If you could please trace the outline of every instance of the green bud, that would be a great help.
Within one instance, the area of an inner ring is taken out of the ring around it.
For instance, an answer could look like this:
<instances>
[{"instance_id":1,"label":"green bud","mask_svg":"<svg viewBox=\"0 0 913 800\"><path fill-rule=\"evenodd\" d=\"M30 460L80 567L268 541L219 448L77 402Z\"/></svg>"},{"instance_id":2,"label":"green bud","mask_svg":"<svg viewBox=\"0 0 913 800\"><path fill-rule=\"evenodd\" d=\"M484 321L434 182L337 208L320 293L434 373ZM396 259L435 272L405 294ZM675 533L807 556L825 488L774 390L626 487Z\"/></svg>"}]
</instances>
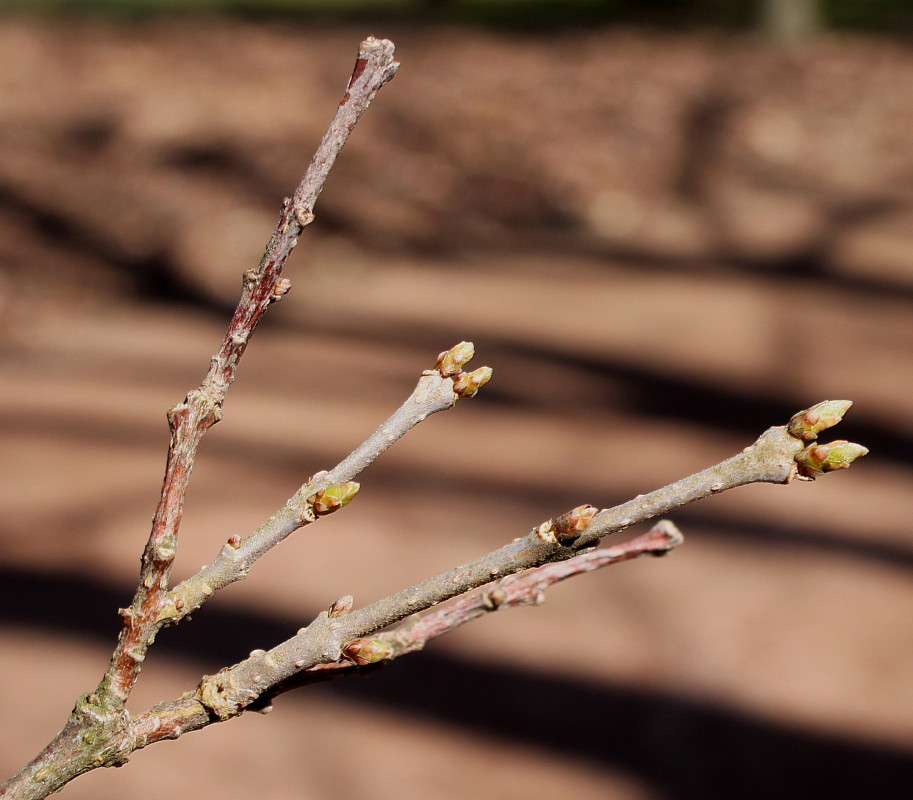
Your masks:
<instances>
[{"instance_id":1,"label":"green bud","mask_svg":"<svg viewBox=\"0 0 913 800\"><path fill-rule=\"evenodd\" d=\"M345 506L353 499L360 489L360 484L352 480L343 484L329 486L308 498L308 502L317 516L329 514Z\"/></svg>"},{"instance_id":2,"label":"green bud","mask_svg":"<svg viewBox=\"0 0 913 800\"><path fill-rule=\"evenodd\" d=\"M788 424L787 429L789 434L803 441L811 441L817 438L818 434L840 422L845 414L852 405L852 401L842 400L824 401L794 415Z\"/></svg>"},{"instance_id":3,"label":"green bud","mask_svg":"<svg viewBox=\"0 0 913 800\"><path fill-rule=\"evenodd\" d=\"M452 377L456 376L461 372L464 365L474 357L474 346L472 342L464 342L459 343L449 350L441 353L438 357L435 369L440 372L442 377Z\"/></svg>"},{"instance_id":4,"label":"green bud","mask_svg":"<svg viewBox=\"0 0 913 800\"><path fill-rule=\"evenodd\" d=\"M800 452L795 458L799 466L799 472L802 476L814 479L829 471L848 468L855 460L864 456L869 452L864 446L843 440L838 440L828 444L816 445L811 445Z\"/></svg>"},{"instance_id":5,"label":"green bud","mask_svg":"<svg viewBox=\"0 0 913 800\"><path fill-rule=\"evenodd\" d=\"M830 471L847 468L856 460L868 454L868 449L859 444L843 440L840 440L829 443L829 453L825 461L824 467L825 471Z\"/></svg>"},{"instance_id":6,"label":"green bud","mask_svg":"<svg viewBox=\"0 0 913 800\"><path fill-rule=\"evenodd\" d=\"M361 666L379 662L390 658L393 654L393 646L387 641L380 639L360 639L346 645L343 649L343 656Z\"/></svg>"},{"instance_id":7,"label":"green bud","mask_svg":"<svg viewBox=\"0 0 913 800\"><path fill-rule=\"evenodd\" d=\"M493 374L493 370L489 367L481 367L469 373L462 373L454 381L454 392L461 398L470 398L475 396L480 388L488 382Z\"/></svg>"}]
</instances>

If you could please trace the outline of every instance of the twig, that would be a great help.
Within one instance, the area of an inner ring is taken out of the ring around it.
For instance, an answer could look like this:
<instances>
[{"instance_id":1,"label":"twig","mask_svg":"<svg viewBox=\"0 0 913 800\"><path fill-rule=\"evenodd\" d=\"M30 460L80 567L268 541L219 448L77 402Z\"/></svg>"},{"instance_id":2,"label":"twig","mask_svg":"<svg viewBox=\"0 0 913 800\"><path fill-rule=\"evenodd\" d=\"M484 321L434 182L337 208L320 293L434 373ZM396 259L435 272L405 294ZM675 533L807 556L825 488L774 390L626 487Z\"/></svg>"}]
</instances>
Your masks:
<instances>
[{"instance_id":1,"label":"twig","mask_svg":"<svg viewBox=\"0 0 913 800\"><path fill-rule=\"evenodd\" d=\"M306 681L350 665L370 666L422 647L426 641L495 608L536 600L547 585L570 576L651 552L666 551L680 541L672 531L661 527L618 547L590 553L600 538L703 497L748 483L812 479L830 470L844 468L867 451L849 442L814 443L818 433L839 421L850 403L831 400L797 414L786 427L772 428L741 453L709 469L601 513L588 504L547 522L496 551L353 612L351 599L339 600L296 635L268 651L258 650L241 662L204 678L195 690L131 718L124 706L158 630L200 606L215 590L244 576L253 562L296 529L347 504L359 487L350 480L402 436L431 413L451 407L459 397L470 397L490 378L490 368L465 373L462 368L472 356L472 345L465 342L441 354L434 369L424 373L411 397L387 422L333 470L311 477L272 518L243 540L232 536L210 565L169 592L168 585L188 482L199 443L207 430L220 419L222 406L250 337L266 308L290 289L280 272L302 229L313 221L313 207L342 144L376 93L396 72L392 43L371 38L362 43L354 71L334 119L297 191L287 200L260 266L245 273L241 298L222 344L201 385L168 413L171 439L162 494L142 561L140 584L130 608L120 610L124 625L109 668L95 692L80 697L64 729L36 758L0 787L0 797L39 800L90 768L123 765L132 751L259 707L297 675L310 671ZM377 632L418 612L423 612L391 632ZM448 606L429 610L448 599ZM494 589L479 588L496 581Z\"/></svg>"},{"instance_id":2,"label":"twig","mask_svg":"<svg viewBox=\"0 0 913 800\"><path fill-rule=\"evenodd\" d=\"M392 631L378 634L370 640L350 644L346 648L346 656L359 664L366 660L365 653L373 657L383 652L385 644L390 652L383 660L391 659L422 649L428 641L491 612L523 605L538 605L545 601L544 593L547 588L566 579L646 555L659 556L665 555L684 542L684 538L676 526L669 520L661 520L645 533L612 547L599 548L558 563L548 564L517 575L512 575L453 599L446 604L416 615Z\"/></svg>"},{"instance_id":3,"label":"twig","mask_svg":"<svg viewBox=\"0 0 913 800\"><path fill-rule=\"evenodd\" d=\"M665 514L684 504L739 486L757 482L787 483L798 476L796 457L805 450L804 443L781 426L766 431L755 443L730 459L665 487L598 514L589 506L581 506L563 517L543 523L526 536L480 558L338 618L331 618L325 611L297 635L267 651L255 650L248 659L204 679L197 690L197 698L220 720L239 714L263 693L301 671L322 663L340 661L348 644L368 636L407 617L502 577L551 562L563 561L591 548L604 536Z\"/></svg>"},{"instance_id":4,"label":"twig","mask_svg":"<svg viewBox=\"0 0 913 800\"><path fill-rule=\"evenodd\" d=\"M150 711L137 725L144 738L159 736L155 729L174 735L177 725L182 733L241 713L284 682L305 670L357 656L378 662L389 657L393 650L381 644L369 652L361 640L406 617L468 592L502 577L545 564L562 562L591 549L601 537L663 514L686 503L742 485L758 482L788 483L795 479L811 479L802 473L811 453L830 449L831 453L818 466L820 472L843 468L867 452L862 446L840 442L825 446L813 443L819 432L839 421L849 406L848 402L823 425L821 409L832 409L835 403L827 401L794 416L788 426L771 428L738 455L694 475L616 507L598 512L591 506L581 506L556 519L545 522L527 535L485 556L360 609L346 613L324 612L295 636L268 651L256 650L246 660L203 679L194 693ZM615 555L624 555L624 550L615 550ZM358 651L350 649L358 642Z\"/></svg>"},{"instance_id":5,"label":"twig","mask_svg":"<svg viewBox=\"0 0 913 800\"><path fill-rule=\"evenodd\" d=\"M168 412L171 440L161 498L153 519L152 531L143 555L140 583L131 606L121 611L123 622L122 632L107 673L96 694L99 703L110 710L122 708L135 682L146 650L161 623L188 483L199 443L206 431L222 417L222 406L252 333L270 304L280 299L290 289L290 282L280 278L284 264L297 243L300 232L314 219L313 208L337 156L358 120L380 88L393 77L398 65L393 59L393 43L370 38L361 43L353 74L335 115L293 197L284 203L282 213L258 267L244 274L242 294L221 345L201 385Z\"/></svg>"},{"instance_id":6,"label":"twig","mask_svg":"<svg viewBox=\"0 0 913 800\"><path fill-rule=\"evenodd\" d=\"M501 579L454 598L446 603L415 615L392 630L374 635L369 639L356 640L345 647L343 660L316 665L295 677L289 685L280 684L270 697L320 679L319 673L349 671L381 661L385 662L422 649L428 642L465 624L493 612L525 605L538 605L545 601L545 589L563 580L646 555L663 556L684 542L684 536L670 520L659 520L649 531L622 543L578 555L561 562L549 564Z\"/></svg>"},{"instance_id":7,"label":"twig","mask_svg":"<svg viewBox=\"0 0 913 800\"><path fill-rule=\"evenodd\" d=\"M676 526L664 519L646 533L611 548L601 548L558 563L546 565L517 575L513 575L455 598L445 604L418 614L393 630L351 643L340 660L316 665L301 671L263 692L248 708L265 714L271 710L271 702L280 694L310 685L375 669L380 661L386 662L421 649L431 640L494 611L525 605L537 605L543 602L545 589L565 579L645 555L663 556L685 541ZM191 692L178 699L162 703L133 719L133 736L137 749L164 739L172 739L217 721ZM331 618L340 606L343 610L351 603L351 596L333 603L326 615Z\"/></svg>"},{"instance_id":8,"label":"twig","mask_svg":"<svg viewBox=\"0 0 913 800\"><path fill-rule=\"evenodd\" d=\"M42 753L0 787L0 797L42 798L83 772L101 765L122 763L133 749L129 734L130 719L124 705L136 681L147 650L162 625L168 622L168 584L176 549L186 493L198 446L206 431L221 419L223 403L250 337L267 308L290 290L290 282L280 274L302 231L314 218L313 208L337 156L360 117L379 90L397 71L392 42L371 37L361 43L351 78L336 113L293 197L285 199L280 217L258 267L244 273L242 293L223 340L201 385L167 413L171 438L161 496L143 555L139 585L130 607L119 610L124 624L108 669L95 692L80 698L66 726Z\"/></svg>"},{"instance_id":9,"label":"twig","mask_svg":"<svg viewBox=\"0 0 913 800\"><path fill-rule=\"evenodd\" d=\"M476 390L490 378L492 370L486 366L465 374L461 369L474 355L473 343L463 342L439 355L437 369L425 371L411 395L396 412L348 456L329 472L321 472L310 478L287 502L282 508L242 541L236 537L230 538L213 561L169 592L160 618L175 622L197 609L217 590L246 576L250 567L255 561L297 529L312 522L322 514L333 511L349 502L360 487L351 480L409 431L432 414L450 408L462 397L470 396L463 384L469 384Z\"/></svg>"}]
</instances>

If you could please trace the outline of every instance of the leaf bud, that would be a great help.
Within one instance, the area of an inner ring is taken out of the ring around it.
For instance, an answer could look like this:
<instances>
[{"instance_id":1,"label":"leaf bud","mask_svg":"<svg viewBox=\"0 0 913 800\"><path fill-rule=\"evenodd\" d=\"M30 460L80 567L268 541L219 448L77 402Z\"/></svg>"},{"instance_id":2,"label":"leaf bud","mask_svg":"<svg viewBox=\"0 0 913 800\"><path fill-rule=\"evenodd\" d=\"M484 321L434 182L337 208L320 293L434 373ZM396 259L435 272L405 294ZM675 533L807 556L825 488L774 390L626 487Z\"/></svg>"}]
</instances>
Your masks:
<instances>
[{"instance_id":1,"label":"leaf bud","mask_svg":"<svg viewBox=\"0 0 913 800\"><path fill-rule=\"evenodd\" d=\"M811 441L817 438L819 433L839 423L845 414L852 405L852 401L842 400L826 400L794 415L786 427L789 434L803 441Z\"/></svg>"},{"instance_id":2,"label":"leaf bud","mask_svg":"<svg viewBox=\"0 0 913 800\"><path fill-rule=\"evenodd\" d=\"M490 367L481 367L469 373L462 373L454 382L454 391L457 396L461 398L467 398L474 397L482 386L486 384L490 379L493 372Z\"/></svg>"},{"instance_id":3,"label":"leaf bud","mask_svg":"<svg viewBox=\"0 0 913 800\"><path fill-rule=\"evenodd\" d=\"M553 523L553 529L559 542L571 539L575 539L588 527L593 518L598 512L597 508L588 504L583 504L556 518Z\"/></svg>"},{"instance_id":4,"label":"leaf bud","mask_svg":"<svg viewBox=\"0 0 913 800\"><path fill-rule=\"evenodd\" d=\"M342 650L343 656L360 666L379 662L390 658L393 653L393 646L388 642L381 639L366 639L357 640L346 645Z\"/></svg>"},{"instance_id":5,"label":"leaf bud","mask_svg":"<svg viewBox=\"0 0 913 800\"><path fill-rule=\"evenodd\" d=\"M843 440L838 440L827 444L811 445L803 450L795 457L800 475L804 477L813 479L819 477L826 472L848 468L855 460L864 456L869 452L864 446Z\"/></svg>"},{"instance_id":6,"label":"leaf bud","mask_svg":"<svg viewBox=\"0 0 913 800\"><path fill-rule=\"evenodd\" d=\"M328 616L332 618L343 616L351 611L354 605L354 598L349 594L338 599L332 603L327 612Z\"/></svg>"},{"instance_id":7,"label":"leaf bud","mask_svg":"<svg viewBox=\"0 0 913 800\"><path fill-rule=\"evenodd\" d=\"M450 349L439 354L435 368L440 373L442 377L453 377L458 375L462 371L462 367L474 356L474 347L473 343L464 341L459 343Z\"/></svg>"},{"instance_id":8,"label":"leaf bud","mask_svg":"<svg viewBox=\"0 0 913 800\"><path fill-rule=\"evenodd\" d=\"M306 500L317 516L329 514L345 506L353 499L360 489L360 483L350 481L342 484L332 485L316 493Z\"/></svg>"}]
</instances>

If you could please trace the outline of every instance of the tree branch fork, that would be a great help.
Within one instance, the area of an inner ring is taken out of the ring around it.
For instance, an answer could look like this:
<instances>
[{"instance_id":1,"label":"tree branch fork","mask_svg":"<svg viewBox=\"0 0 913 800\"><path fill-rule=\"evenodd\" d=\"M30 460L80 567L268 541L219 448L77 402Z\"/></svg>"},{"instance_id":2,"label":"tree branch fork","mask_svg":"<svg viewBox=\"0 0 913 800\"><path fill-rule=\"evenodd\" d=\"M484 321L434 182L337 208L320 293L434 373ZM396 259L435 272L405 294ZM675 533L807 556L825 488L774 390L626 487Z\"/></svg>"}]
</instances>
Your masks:
<instances>
[{"instance_id":1,"label":"tree branch fork","mask_svg":"<svg viewBox=\"0 0 913 800\"><path fill-rule=\"evenodd\" d=\"M789 483L847 467L867 450L845 441L817 444L818 433L838 423L851 404L847 401L826 401L796 414L786 426L770 428L741 453L672 484L606 510L583 504L474 560L357 609L351 596L340 598L289 639L208 676L184 695L131 716L125 706L152 643L163 627L177 623L204 604L217 590L245 577L257 560L295 531L347 506L360 489L353 479L397 441L428 417L474 395L491 379L491 368L464 369L475 354L473 345L465 341L440 354L433 368L422 372L411 395L376 431L332 469L314 474L265 522L245 537L230 536L210 563L172 588L168 583L176 554L186 492L198 448L206 431L221 419L223 404L249 340L264 312L291 289L281 270L304 228L313 221L315 202L347 137L380 88L393 77L397 69L392 42L371 38L361 43L353 72L335 115L297 190L283 204L278 222L259 266L244 273L240 300L202 384L167 413L171 436L162 491L142 558L139 584L130 606L120 609L122 630L107 670L97 688L79 698L63 730L28 764L0 786L0 798L44 798L80 774L100 766L121 766L135 750L239 715L246 710L268 711L275 696L298 686L365 671L422 648L428 641L489 613L543 601L546 589L558 581L642 556L667 554L684 540L673 524L663 519L645 533L614 546L596 549L602 538L663 515L687 503L752 482Z\"/></svg>"}]
</instances>

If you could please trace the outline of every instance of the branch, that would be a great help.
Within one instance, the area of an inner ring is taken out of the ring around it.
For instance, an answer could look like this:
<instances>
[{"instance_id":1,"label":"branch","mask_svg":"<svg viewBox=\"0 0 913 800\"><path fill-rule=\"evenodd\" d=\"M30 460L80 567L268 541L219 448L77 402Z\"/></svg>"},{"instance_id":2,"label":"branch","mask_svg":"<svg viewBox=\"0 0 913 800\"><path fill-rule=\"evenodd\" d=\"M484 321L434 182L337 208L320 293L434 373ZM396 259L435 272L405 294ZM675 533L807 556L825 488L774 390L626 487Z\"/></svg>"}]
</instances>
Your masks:
<instances>
[{"instance_id":1,"label":"branch","mask_svg":"<svg viewBox=\"0 0 913 800\"><path fill-rule=\"evenodd\" d=\"M159 620L175 623L198 608L218 589L245 577L255 561L297 529L347 504L357 493L359 485L351 480L409 431L432 414L451 408L460 398L473 396L491 377L492 370L485 366L466 374L461 368L475 355L472 343L463 342L439 355L435 370L425 370L409 399L366 440L333 469L313 476L290 498L282 508L242 541L237 537L230 538L213 561L169 592Z\"/></svg>"},{"instance_id":2,"label":"branch","mask_svg":"<svg viewBox=\"0 0 913 800\"><path fill-rule=\"evenodd\" d=\"M360 488L351 480L410 429L433 413L451 407L461 397L472 397L492 374L487 366L467 373L462 368L474 354L472 345L465 342L441 354L434 369L424 372L410 398L376 432L332 470L312 476L277 513L244 539L233 535L211 563L169 592L169 582L190 474L203 434L221 418L222 406L246 346L263 313L291 288L280 273L303 228L314 220L313 207L342 145L380 87L393 77L397 68L391 42L369 38L361 45L352 76L332 122L300 185L286 202L260 265L244 274L242 294L223 341L201 385L168 412L171 438L162 493L142 560L140 584L130 607L120 611L124 624L107 672L94 692L80 697L64 729L34 760L0 787L0 798L44 798L81 773L102 766L121 766L134 750L264 706L272 696L296 680L312 681L336 671L346 674L418 649L432 638L495 609L538 600L547 585L570 576L642 555L672 549L681 539L667 524L618 547L591 553L600 538L693 501L746 483L812 480L828 471L844 468L868 451L845 440L816 445L817 434L840 421L850 403L829 400L795 415L787 426L770 429L741 453L713 467L609 510L582 505L487 555L355 611L350 597L339 600L295 636L268 651L255 650L248 659L204 678L194 690L131 718L124 707L148 650L159 630L198 608L215 590L245 576L253 562L295 530L346 505ZM411 620L386 633L378 632L410 616Z\"/></svg>"},{"instance_id":3,"label":"branch","mask_svg":"<svg viewBox=\"0 0 913 800\"><path fill-rule=\"evenodd\" d=\"M831 409L835 403L828 401L795 415L788 426L771 428L738 455L668 486L601 512L586 504L538 526L532 532L487 555L355 611L333 609L324 612L298 634L270 650L255 650L248 659L203 679L193 695L182 697L181 709L195 708L192 721L182 716L183 731L236 716L300 672L350 658L352 644L400 620L489 583L493 580L546 564L562 562L593 548L600 538L664 514L684 504L745 484L760 482L788 483L795 479L812 480L806 465L812 453L827 450L830 454L817 465L818 474L845 467L867 452L862 446L841 442L819 446L813 442L819 431L839 421L849 404L843 402L842 409L827 425L821 425L822 409ZM167 720L175 709L167 703L158 712ZM383 649L371 654L375 661L388 658Z\"/></svg>"},{"instance_id":4,"label":"branch","mask_svg":"<svg viewBox=\"0 0 913 800\"><path fill-rule=\"evenodd\" d=\"M600 548L557 563L548 564L517 575L510 575L488 586L480 587L443 605L418 614L392 631L379 634L368 640L355 641L345 647L345 655L357 665L392 659L422 649L427 642L491 612L523 605L541 605L544 601L546 588L566 579L646 555L663 556L684 542L684 537L671 521L661 520L645 533L612 547ZM336 664L318 665L311 669L346 667L345 662Z\"/></svg>"},{"instance_id":5,"label":"branch","mask_svg":"<svg viewBox=\"0 0 913 800\"><path fill-rule=\"evenodd\" d=\"M286 691L331 677L346 675L360 668L380 662L385 662L422 649L431 640L493 612L525 605L540 605L545 601L545 589L563 580L646 555L663 556L684 542L684 537L670 520L660 520L647 532L615 546L600 548L557 563L549 564L507 577L459 596L443 604L416 615L392 630L350 643L344 649L344 658L340 661L316 665L276 688L266 699L270 700ZM265 708L262 695L256 706ZM344 606L352 598L341 598ZM332 606L327 615L334 616Z\"/></svg>"},{"instance_id":6,"label":"branch","mask_svg":"<svg viewBox=\"0 0 913 800\"><path fill-rule=\"evenodd\" d=\"M129 741L129 716L123 707L136 681L147 650L162 625L168 622L168 584L175 555L187 488L199 444L207 430L221 419L222 407L249 339L267 308L290 290L290 282L280 274L302 231L314 218L313 208L342 146L379 89L393 77L398 67L391 42L370 37L361 43L351 78L333 119L293 197L285 199L280 218L258 266L244 273L241 297L219 348L201 385L167 413L171 437L160 501L154 515L152 529L142 557L140 582L130 607L119 610L124 624L108 669L95 692L80 698L66 726L39 756L0 787L0 797L42 798L76 776L97 766L123 763L133 748ZM87 736L90 729L106 728L104 736Z\"/></svg>"},{"instance_id":7,"label":"branch","mask_svg":"<svg viewBox=\"0 0 913 800\"><path fill-rule=\"evenodd\" d=\"M685 541L674 524L663 519L646 533L611 548L603 548L579 555L560 563L546 565L519 575L509 576L489 586L480 587L441 606L424 612L391 631L350 643L340 661L316 664L263 692L248 709L267 714L272 708L271 702L279 695L295 689L337 678L366 673L378 665L423 648L428 641L494 611L525 605L540 605L544 600L544 591L553 584L575 576L645 555L663 556ZM176 700L161 703L134 718L131 731L137 749L164 739L173 739L217 721L191 691ZM346 614L351 607L352 597L345 597L335 602L326 613L331 619Z\"/></svg>"},{"instance_id":8,"label":"branch","mask_svg":"<svg viewBox=\"0 0 913 800\"><path fill-rule=\"evenodd\" d=\"M284 264L297 243L300 232L314 219L313 208L337 156L358 120L380 88L393 77L398 65L393 59L393 45L389 41L369 38L361 44L351 79L335 115L293 197L286 201L258 268L244 272L242 294L221 345L201 385L168 412L171 440L161 498L153 519L152 531L142 557L141 580L131 606L121 612L124 626L110 666L96 694L100 703L112 711L123 707L136 680L148 646L160 627L188 483L199 443L207 430L222 418L222 406L250 338L266 309L290 290L290 282L280 278Z\"/></svg>"}]
</instances>

